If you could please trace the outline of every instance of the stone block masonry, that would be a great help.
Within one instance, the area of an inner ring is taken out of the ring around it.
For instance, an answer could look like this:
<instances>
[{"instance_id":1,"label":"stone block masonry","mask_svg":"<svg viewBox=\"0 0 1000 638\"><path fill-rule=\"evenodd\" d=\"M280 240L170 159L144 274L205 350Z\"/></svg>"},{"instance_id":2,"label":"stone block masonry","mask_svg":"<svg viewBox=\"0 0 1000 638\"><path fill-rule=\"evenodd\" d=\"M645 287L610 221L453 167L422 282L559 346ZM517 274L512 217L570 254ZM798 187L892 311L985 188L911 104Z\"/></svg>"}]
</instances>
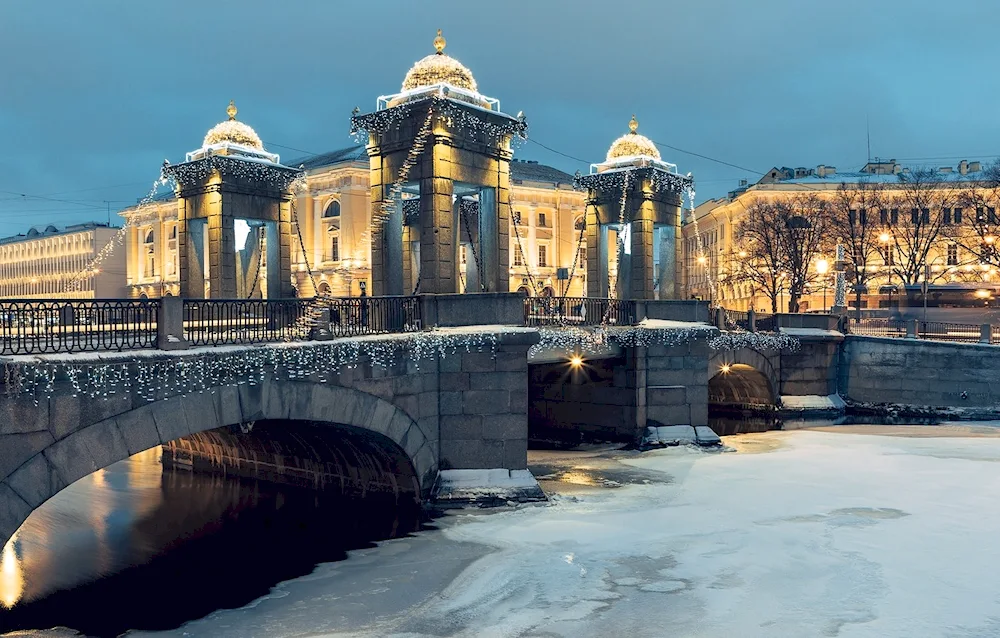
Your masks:
<instances>
[{"instance_id":1,"label":"stone block masonry","mask_svg":"<svg viewBox=\"0 0 1000 638\"><path fill-rule=\"evenodd\" d=\"M861 403L890 403L906 405L939 407L1000 408L1000 350L997 346L920 340L883 338L848 335L845 341L840 369L840 394L846 398Z\"/></svg>"}]
</instances>

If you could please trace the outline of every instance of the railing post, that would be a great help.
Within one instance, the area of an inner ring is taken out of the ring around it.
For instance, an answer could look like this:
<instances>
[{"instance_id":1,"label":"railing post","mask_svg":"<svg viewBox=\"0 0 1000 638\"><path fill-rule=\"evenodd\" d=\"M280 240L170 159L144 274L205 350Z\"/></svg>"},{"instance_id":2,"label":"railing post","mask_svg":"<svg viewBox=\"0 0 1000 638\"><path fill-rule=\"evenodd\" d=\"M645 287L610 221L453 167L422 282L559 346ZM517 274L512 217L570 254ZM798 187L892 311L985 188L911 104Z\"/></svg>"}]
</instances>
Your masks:
<instances>
[{"instance_id":1,"label":"railing post","mask_svg":"<svg viewBox=\"0 0 1000 638\"><path fill-rule=\"evenodd\" d=\"M982 324L980 327L980 337L979 342L984 344L988 344L992 343L992 324Z\"/></svg>"},{"instance_id":2,"label":"railing post","mask_svg":"<svg viewBox=\"0 0 1000 638\"><path fill-rule=\"evenodd\" d=\"M184 318L183 301L182 297L164 297L159 300L157 316L157 347L162 350L174 350L187 349L189 345L184 337L183 322Z\"/></svg>"},{"instance_id":3,"label":"railing post","mask_svg":"<svg viewBox=\"0 0 1000 638\"><path fill-rule=\"evenodd\" d=\"M918 323L916 319L911 319L906 321L906 338L911 339L918 339Z\"/></svg>"},{"instance_id":4,"label":"railing post","mask_svg":"<svg viewBox=\"0 0 1000 638\"><path fill-rule=\"evenodd\" d=\"M333 337L331 330L330 322L331 313L329 307L324 307L318 310L314 323L310 331L310 339L318 341L331 340Z\"/></svg>"},{"instance_id":5,"label":"railing post","mask_svg":"<svg viewBox=\"0 0 1000 638\"><path fill-rule=\"evenodd\" d=\"M720 307L716 308L714 322L716 327L720 330L726 330L726 313L724 308Z\"/></svg>"},{"instance_id":6,"label":"railing post","mask_svg":"<svg viewBox=\"0 0 1000 638\"><path fill-rule=\"evenodd\" d=\"M756 332L756 311L752 308L748 310L748 331L752 332Z\"/></svg>"}]
</instances>

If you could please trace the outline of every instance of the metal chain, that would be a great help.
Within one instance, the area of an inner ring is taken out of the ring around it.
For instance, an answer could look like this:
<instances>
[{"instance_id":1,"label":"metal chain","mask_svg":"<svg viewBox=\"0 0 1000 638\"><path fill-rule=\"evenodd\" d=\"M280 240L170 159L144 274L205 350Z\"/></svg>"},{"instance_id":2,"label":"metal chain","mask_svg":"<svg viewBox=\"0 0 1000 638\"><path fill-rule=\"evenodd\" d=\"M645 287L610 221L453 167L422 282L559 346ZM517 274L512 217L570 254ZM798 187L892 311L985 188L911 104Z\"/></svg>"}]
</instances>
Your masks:
<instances>
[{"instance_id":1,"label":"metal chain","mask_svg":"<svg viewBox=\"0 0 1000 638\"><path fill-rule=\"evenodd\" d=\"M247 299L251 299L258 282L262 266L265 247L265 233L259 231L265 229L261 226L258 230L258 258L256 270L252 285L248 288Z\"/></svg>"},{"instance_id":2,"label":"metal chain","mask_svg":"<svg viewBox=\"0 0 1000 638\"><path fill-rule=\"evenodd\" d=\"M484 278L484 264L480 263L476 249L476 244L473 240L469 227L468 212L462 205L462 199L458 203L462 220L462 224L465 229L472 250L472 254L476 268L479 277L480 291L485 291ZM480 209L480 216L483 214Z\"/></svg>"}]
</instances>

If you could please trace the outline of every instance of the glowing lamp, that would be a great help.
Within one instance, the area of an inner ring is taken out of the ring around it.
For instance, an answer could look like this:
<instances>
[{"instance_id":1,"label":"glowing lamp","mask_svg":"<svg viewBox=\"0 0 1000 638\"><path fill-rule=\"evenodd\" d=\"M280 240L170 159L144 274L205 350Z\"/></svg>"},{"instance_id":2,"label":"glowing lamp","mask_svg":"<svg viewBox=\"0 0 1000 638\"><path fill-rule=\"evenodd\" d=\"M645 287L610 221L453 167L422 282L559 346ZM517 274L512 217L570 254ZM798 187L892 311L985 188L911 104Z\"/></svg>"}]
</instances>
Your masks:
<instances>
[{"instance_id":1,"label":"glowing lamp","mask_svg":"<svg viewBox=\"0 0 1000 638\"><path fill-rule=\"evenodd\" d=\"M580 355L575 355L570 358L570 362L571 366L576 367L580 367L583 363L583 359Z\"/></svg>"},{"instance_id":2,"label":"glowing lamp","mask_svg":"<svg viewBox=\"0 0 1000 638\"><path fill-rule=\"evenodd\" d=\"M881 243L888 243L892 237L887 233L884 232L880 234L878 238Z\"/></svg>"},{"instance_id":3,"label":"glowing lamp","mask_svg":"<svg viewBox=\"0 0 1000 638\"><path fill-rule=\"evenodd\" d=\"M988 290L984 289L979 289L975 291L975 295L977 298L984 299L989 297L990 296L990 292Z\"/></svg>"},{"instance_id":4,"label":"glowing lamp","mask_svg":"<svg viewBox=\"0 0 1000 638\"><path fill-rule=\"evenodd\" d=\"M731 368L730 364L724 364L720 367L720 371L724 374L729 374L731 370Z\"/></svg>"},{"instance_id":5,"label":"glowing lamp","mask_svg":"<svg viewBox=\"0 0 1000 638\"><path fill-rule=\"evenodd\" d=\"M816 264L816 270L818 274L825 275L829 270L829 262L825 259L820 259Z\"/></svg>"}]
</instances>

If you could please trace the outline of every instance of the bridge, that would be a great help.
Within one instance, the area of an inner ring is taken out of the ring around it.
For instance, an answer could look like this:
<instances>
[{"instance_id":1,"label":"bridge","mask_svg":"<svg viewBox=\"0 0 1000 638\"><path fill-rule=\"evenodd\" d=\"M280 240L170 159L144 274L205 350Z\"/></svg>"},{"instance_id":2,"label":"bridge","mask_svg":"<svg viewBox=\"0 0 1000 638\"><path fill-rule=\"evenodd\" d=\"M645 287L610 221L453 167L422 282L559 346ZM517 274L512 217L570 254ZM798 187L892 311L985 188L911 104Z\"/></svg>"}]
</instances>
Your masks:
<instances>
[{"instance_id":1,"label":"bridge","mask_svg":"<svg viewBox=\"0 0 1000 638\"><path fill-rule=\"evenodd\" d=\"M838 318L824 315L778 315L735 326L745 319L696 301L639 301L604 299L527 299L514 292L340 299L0 301L0 345L3 386L0 401L0 544L10 537L32 510L77 479L151 447L164 446L164 462L195 469L231 473L403 503L418 503L430 497L442 469L526 469L529 438L573 440L586 436L620 440L638 440L647 425L707 425L709 404L776 404L791 397L837 395L856 400L990 407L1000 403L1000 380L988 364L994 346L847 334ZM957 370L950 381L937 380L942 359Z\"/></svg>"}]
</instances>

